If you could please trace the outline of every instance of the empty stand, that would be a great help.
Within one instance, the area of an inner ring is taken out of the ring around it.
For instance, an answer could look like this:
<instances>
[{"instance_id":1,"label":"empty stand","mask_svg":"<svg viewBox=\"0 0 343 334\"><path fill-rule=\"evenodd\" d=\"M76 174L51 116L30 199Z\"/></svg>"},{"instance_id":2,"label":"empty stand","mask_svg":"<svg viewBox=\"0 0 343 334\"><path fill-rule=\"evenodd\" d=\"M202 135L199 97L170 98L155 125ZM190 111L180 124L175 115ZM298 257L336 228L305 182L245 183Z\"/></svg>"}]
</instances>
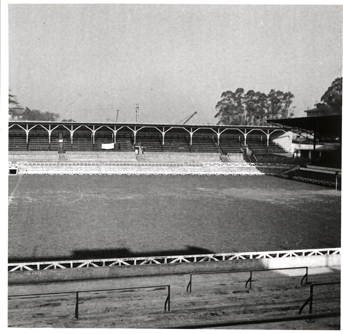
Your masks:
<instances>
[{"instance_id":1,"label":"empty stand","mask_svg":"<svg viewBox=\"0 0 343 334\"><path fill-rule=\"evenodd\" d=\"M138 143L142 146L143 146L146 152L161 152L164 150L163 149L160 136L151 136L145 135L147 136L139 136L137 139L137 143Z\"/></svg>"},{"instance_id":2,"label":"empty stand","mask_svg":"<svg viewBox=\"0 0 343 334\"><path fill-rule=\"evenodd\" d=\"M165 138L165 141L163 147L163 151L168 152L190 152L189 141L187 138L183 137L168 137L170 138Z\"/></svg>"},{"instance_id":3,"label":"empty stand","mask_svg":"<svg viewBox=\"0 0 343 334\"><path fill-rule=\"evenodd\" d=\"M255 139L248 138L247 140L247 144L254 154L283 154L287 153L282 147L272 141L269 142L269 146L267 146L267 143L258 139L253 140Z\"/></svg>"},{"instance_id":4,"label":"empty stand","mask_svg":"<svg viewBox=\"0 0 343 334\"><path fill-rule=\"evenodd\" d=\"M127 151L125 152L133 151L133 143L131 140L131 139L130 135L126 134L128 135L118 136L117 136L116 140L115 149L121 151Z\"/></svg>"},{"instance_id":5,"label":"empty stand","mask_svg":"<svg viewBox=\"0 0 343 334\"><path fill-rule=\"evenodd\" d=\"M193 137L191 149L192 152L214 153L218 152L218 149L214 140L212 139L214 138L206 137Z\"/></svg>"},{"instance_id":6,"label":"empty stand","mask_svg":"<svg viewBox=\"0 0 343 334\"><path fill-rule=\"evenodd\" d=\"M49 149L49 139L47 135L46 136L40 135L35 135L37 136L33 136L29 137L28 148L31 151L48 151Z\"/></svg>"},{"instance_id":7,"label":"empty stand","mask_svg":"<svg viewBox=\"0 0 343 334\"><path fill-rule=\"evenodd\" d=\"M223 138L220 142L220 147L224 154L237 153L241 153L242 151L242 149L240 141L237 139L225 139Z\"/></svg>"},{"instance_id":8,"label":"empty stand","mask_svg":"<svg viewBox=\"0 0 343 334\"><path fill-rule=\"evenodd\" d=\"M92 151L94 150L92 140L91 142L91 138L75 137L77 138L73 138L73 142L71 146L71 150L74 151Z\"/></svg>"},{"instance_id":9,"label":"empty stand","mask_svg":"<svg viewBox=\"0 0 343 334\"><path fill-rule=\"evenodd\" d=\"M27 149L26 139L26 135L25 134L19 135L19 134L17 135L10 135L9 138L9 150L12 151L26 151Z\"/></svg>"},{"instance_id":10,"label":"empty stand","mask_svg":"<svg viewBox=\"0 0 343 334\"><path fill-rule=\"evenodd\" d=\"M102 150L102 144L113 143L113 135L110 133L109 132L105 133L101 132L97 132L94 145L94 150L98 151Z\"/></svg>"}]
</instances>

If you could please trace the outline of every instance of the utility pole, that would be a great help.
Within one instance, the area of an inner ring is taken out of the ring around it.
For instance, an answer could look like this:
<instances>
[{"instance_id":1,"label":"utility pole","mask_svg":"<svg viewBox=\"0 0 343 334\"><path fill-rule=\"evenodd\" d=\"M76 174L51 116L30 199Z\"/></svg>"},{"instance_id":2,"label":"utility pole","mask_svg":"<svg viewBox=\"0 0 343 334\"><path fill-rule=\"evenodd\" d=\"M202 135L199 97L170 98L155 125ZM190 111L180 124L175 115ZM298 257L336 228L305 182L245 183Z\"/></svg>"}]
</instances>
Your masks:
<instances>
[{"instance_id":1,"label":"utility pole","mask_svg":"<svg viewBox=\"0 0 343 334\"><path fill-rule=\"evenodd\" d=\"M136 107L136 123L138 123L139 119L139 105L137 102Z\"/></svg>"}]
</instances>

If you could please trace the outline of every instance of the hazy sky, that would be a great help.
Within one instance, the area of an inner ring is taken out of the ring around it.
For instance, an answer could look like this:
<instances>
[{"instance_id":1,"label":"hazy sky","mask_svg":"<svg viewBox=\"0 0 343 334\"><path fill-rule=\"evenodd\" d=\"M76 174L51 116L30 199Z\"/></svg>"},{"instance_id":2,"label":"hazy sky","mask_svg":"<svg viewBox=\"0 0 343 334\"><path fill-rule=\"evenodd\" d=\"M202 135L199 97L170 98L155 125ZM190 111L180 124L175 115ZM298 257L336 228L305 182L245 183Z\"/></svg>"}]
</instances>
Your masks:
<instances>
[{"instance_id":1,"label":"hazy sky","mask_svg":"<svg viewBox=\"0 0 343 334\"><path fill-rule=\"evenodd\" d=\"M306 116L304 110L318 102L333 80L342 75L342 6L219 5L86 5L24 5L10 4L9 9L9 85L22 106L61 114L61 118L72 118L77 121L99 122L116 119L116 111L120 109L118 122L135 122L135 106L139 102L139 122L176 123L197 111L190 124L217 123L215 106L223 91L240 88L257 90L266 93L273 89L292 92L295 96L293 104L297 116Z\"/></svg>"}]
</instances>

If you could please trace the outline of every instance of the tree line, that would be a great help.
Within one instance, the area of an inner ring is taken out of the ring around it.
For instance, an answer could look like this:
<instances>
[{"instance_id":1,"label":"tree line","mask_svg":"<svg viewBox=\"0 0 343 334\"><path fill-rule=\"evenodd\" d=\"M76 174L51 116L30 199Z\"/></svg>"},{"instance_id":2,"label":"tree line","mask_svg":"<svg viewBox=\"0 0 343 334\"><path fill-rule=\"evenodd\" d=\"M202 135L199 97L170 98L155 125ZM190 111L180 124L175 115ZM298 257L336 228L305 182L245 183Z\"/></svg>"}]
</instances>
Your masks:
<instances>
[{"instance_id":1,"label":"tree line","mask_svg":"<svg viewBox=\"0 0 343 334\"><path fill-rule=\"evenodd\" d=\"M221 99L216 105L217 112L214 118L219 118L218 125L267 125L266 120L270 118L281 118L290 117L294 115L290 107L293 100L294 96L291 92L287 92L277 91L273 89L267 94L252 90L245 93L243 88L238 88L235 92L231 91L222 92Z\"/></svg>"},{"instance_id":2,"label":"tree line","mask_svg":"<svg viewBox=\"0 0 343 334\"><path fill-rule=\"evenodd\" d=\"M268 94L262 93L258 91L250 90L245 93L244 88L239 88L234 91L229 90L222 93L221 100L217 102L215 108L217 112L214 117L219 119L217 125L268 125L267 119L289 118L294 116L294 107L291 106L293 101L294 95L290 92L284 92L272 89ZM320 103L315 104L315 108L323 115L338 114L342 114L342 77L334 80L322 97Z\"/></svg>"},{"instance_id":3,"label":"tree line","mask_svg":"<svg viewBox=\"0 0 343 334\"><path fill-rule=\"evenodd\" d=\"M294 96L291 92L283 92L279 90L271 89L268 94L262 93L258 91L250 90L245 93L244 88L239 88L234 91L229 90L222 93L220 101L215 105L216 113L214 117L218 119L218 125L268 125L266 119L273 119L293 117L294 115L292 104ZM335 114L342 114L342 78L336 78L328 88L321 98L321 102L315 104L315 108L322 114L326 115ZM39 110L25 107L21 117L22 120L42 121L57 121L61 115L47 111L43 112ZM14 110L19 108L19 104L15 95L14 96L10 90L9 95L9 111ZM63 119L62 122L76 122L72 119Z\"/></svg>"},{"instance_id":4,"label":"tree line","mask_svg":"<svg viewBox=\"0 0 343 334\"><path fill-rule=\"evenodd\" d=\"M27 107L23 108L21 108L18 101L16 96L10 92L9 95L9 112L14 112L19 110L19 108L22 112L20 114L20 119L22 120L33 121L57 121L60 117L59 113L55 113L47 111L43 112L37 109L31 109ZM63 119L62 122L76 122L72 119Z\"/></svg>"}]
</instances>

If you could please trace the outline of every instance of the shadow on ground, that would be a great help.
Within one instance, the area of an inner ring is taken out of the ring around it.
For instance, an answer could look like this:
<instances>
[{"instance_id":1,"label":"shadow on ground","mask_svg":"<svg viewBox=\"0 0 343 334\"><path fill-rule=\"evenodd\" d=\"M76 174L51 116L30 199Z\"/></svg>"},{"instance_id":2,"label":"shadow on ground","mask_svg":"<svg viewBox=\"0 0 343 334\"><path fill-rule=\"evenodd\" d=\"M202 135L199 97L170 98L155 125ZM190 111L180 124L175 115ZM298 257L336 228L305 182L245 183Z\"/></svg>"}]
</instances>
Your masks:
<instances>
[{"instance_id":1,"label":"shadow on ground","mask_svg":"<svg viewBox=\"0 0 343 334\"><path fill-rule=\"evenodd\" d=\"M187 246L187 247L183 249L174 250L160 250L149 252L133 252L127 248L102 249L86 250L78 250L74 251L70 256L58 257L10 257L8 260L9 263L26 262L34 262L55 261L76 260L97 259L120 258L140 257L163 256L191 255L210 254L214 252L204 248L191 246Z\"/></svg>"}]
</instances>

